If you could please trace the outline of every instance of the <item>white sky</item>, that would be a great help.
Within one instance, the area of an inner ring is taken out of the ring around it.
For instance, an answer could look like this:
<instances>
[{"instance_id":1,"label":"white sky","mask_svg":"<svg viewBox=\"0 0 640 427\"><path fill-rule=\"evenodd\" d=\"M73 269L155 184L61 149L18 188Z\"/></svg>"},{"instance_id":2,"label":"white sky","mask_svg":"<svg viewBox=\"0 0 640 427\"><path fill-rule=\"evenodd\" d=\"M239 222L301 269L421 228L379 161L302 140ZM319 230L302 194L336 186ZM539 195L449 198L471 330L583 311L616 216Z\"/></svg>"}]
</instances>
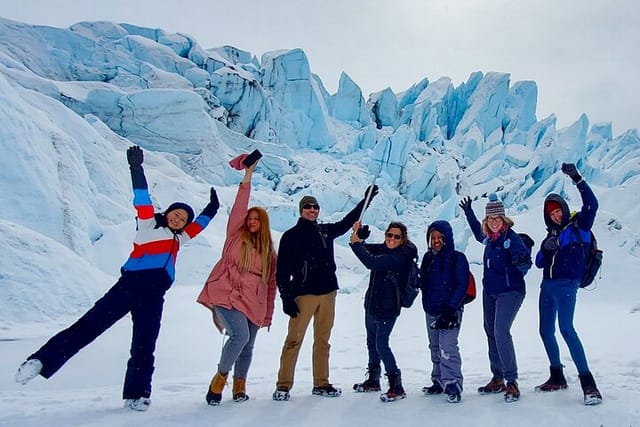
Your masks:
<instances>
[{"instance_id":1,"label":"white sky","mask_svg":"<svg viewBox=\"0 0 640 427\"><path fill-rule=\"evenodd\" d=\"M223 1L201 0L166 1L160 0L113 0L106 2L89 2L82 0L0 0L0 16L22 22L65 27L82 20L103 20L128 23L193 35L205 49L228 44L251 52L259 57L266 51L299 47L306 52L313 72L319 75L330 92L335 92L341 71L345 71L362 89L365 95L389 86L398 93L426 76L431 82L443 76L451 77L455 85L465 82L472 71L497 71L511 73L512 81L535 80L539 90L538 119L555 112L560 127L571 125L584 111L592 122L613 121L615 135L629 128L640 128L637 112L640 105L640 82L637 77L640 57L632 54L640 35L637 18L640 14L640 2L625 0L587 0L580 2L565 0L398 0L393 2L378 0L330 0L302 2L291 0L260 1L244 0Z\"/></svg>"}]
</instances>

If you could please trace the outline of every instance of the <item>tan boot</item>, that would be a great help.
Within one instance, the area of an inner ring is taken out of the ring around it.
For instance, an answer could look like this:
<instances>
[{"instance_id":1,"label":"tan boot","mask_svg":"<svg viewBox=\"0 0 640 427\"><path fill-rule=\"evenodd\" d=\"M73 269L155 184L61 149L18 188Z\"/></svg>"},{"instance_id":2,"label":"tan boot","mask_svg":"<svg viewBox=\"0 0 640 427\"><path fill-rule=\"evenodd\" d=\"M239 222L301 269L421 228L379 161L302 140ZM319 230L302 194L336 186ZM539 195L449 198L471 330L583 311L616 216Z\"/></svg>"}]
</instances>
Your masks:
<instances>
[{"instance_id":1,"label":"tan boot","mask_svg":"<svg viewBox=\"0 0 640 427\"><path fill-rule=\"evenodd\" d=\"M249 399L249 397L246 393L246 378L242 378L234 377L233 384L233 400L236 402L241 402L245 401Z\"/></svg>"},{"instance_id":2,"label":"tan boot","mask_svg":"<svg viewBox=\"0 0 640 427\"><path fill-rule=\"evenodd\" d=\"M222 395L222 391L226 383L227 378L228 374L222 374L219 372L217 372L212 379L206 396L206 400L209 405L216 406L220 404Z\"/></svg>"}]
</instances>

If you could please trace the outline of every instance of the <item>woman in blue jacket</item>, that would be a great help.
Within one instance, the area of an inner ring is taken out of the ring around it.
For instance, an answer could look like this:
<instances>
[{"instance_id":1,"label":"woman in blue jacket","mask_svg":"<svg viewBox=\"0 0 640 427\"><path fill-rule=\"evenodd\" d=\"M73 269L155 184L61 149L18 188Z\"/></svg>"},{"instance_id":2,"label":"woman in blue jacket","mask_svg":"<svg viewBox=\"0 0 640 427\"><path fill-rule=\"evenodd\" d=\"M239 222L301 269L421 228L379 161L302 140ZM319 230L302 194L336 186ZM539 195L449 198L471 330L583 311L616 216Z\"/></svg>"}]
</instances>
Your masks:
<instances>
[{"instance_id":1,"label":"woman in blue jacket","mask_svg":"<svg viewBox=\"0 0 640 427\"><path fill-rule=\"evenodd\" d=\"M536 387L536 391L549 392L568 388L563 372L558 344L555 335L555 323L557 318L560 331L566 343L577 369L584 396L585 405L601 404L602 398L590 371L583 346L573 324L577 292L584 272L585 252L591 241L591 231L598 206L596 197L591 189L578 172L574 164L562 164L562 171L572 179L580 193L583 205L580 211L572 219L567 203L560 195L551 193L547 196L544 203L543 214L548 233L536 257L536 267L544 269L539 299L540 333L550 364L550 377L546 382Z\"/></svg>"},{"instance_id":2,"label":"woman in blue jacket","mask_svg":"<svg viewBox=\"0 0 640 427\"><path fill-rule=\"evenodd\" d=\"M391 222L386 230L384 244L365 244L364 239L368 238L368 231L363 230L359 221L354 224L350 242L351 248L360 261L371 271L368 288L365 295L365 321L368 356L368 378L363 383L355 384L353 388L357 392L380 391L380 361L384 364L389 383L389 390L379 397L384 401L392 401L406 397L401 380L401 372L397 365L396 360L389 345L389 338L401 309L399 291L399 284L407 280L411 263L417 256L417 248L408 238L406 225L398 222Z\"/></svg>"},{"instance_id":3,"label":"woman in blue jacket","mask_svg":"<svg viewBox=\"0 0 640 427\"><path fill-rule=\"evenodd\" d=\"M423 392L427 395L446 393L448 403L456 403L460 401L463 387L462 365L458 344L458 339L463 310L463 302L469 282L469 265L465 255L455 249L452 228L447 221L439 220L434 222L428 227L427 234L428 250L424 256L420 267L421 277L422 303L426 315L427 329L432 365L431 377L433 385L423 388Z\"/></svg>"},{"instance_id":4,"label":"woman in blue jacket","mask_svg":"<svg viewBox=\"0 0 640 427\"><path fill-rule=\"evenodd\" d=\"M505 401L509 403L517 401L520 395L517 380L518 375L515 350L510 330L525 297L525 283L524 276L532 264L530 252L520 236L512 230L514 222L505 215L504 204L492 193L485 208L485 217L481 224L477 219L471 206L471 199L467 197L461 201L460 206L464 211L467 221L476 240L485 245L483 257L483 308L484 328L488 341L488 350L492 379L478 390L479 394L500 393L504 392Z\"/></svg>"}]
</instances>

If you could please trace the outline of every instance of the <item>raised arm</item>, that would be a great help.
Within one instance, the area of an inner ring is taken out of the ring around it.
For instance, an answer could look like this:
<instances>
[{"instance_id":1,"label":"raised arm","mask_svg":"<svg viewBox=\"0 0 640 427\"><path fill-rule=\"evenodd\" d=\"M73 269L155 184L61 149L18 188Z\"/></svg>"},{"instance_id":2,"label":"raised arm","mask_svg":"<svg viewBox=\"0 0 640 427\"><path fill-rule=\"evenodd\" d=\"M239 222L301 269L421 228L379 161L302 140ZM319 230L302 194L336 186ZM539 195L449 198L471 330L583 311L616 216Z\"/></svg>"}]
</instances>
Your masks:
<instances>
[{"instance_id":1,"label":"raised arm","mask_svg":"<svg viewBox=\"0 0 640 427\"><path fill-rule=\"evenodd\" d=\"M210 193L210 201L194 221L185 227L184 231L189 238L193 238L205 228L206 228L217 212L219 208L219 201L215 189L211 186Z\"/></svg>"},{"instance_id":2,"label":"raised arm","mask_svg":"<svg viewBox=\"0 0 640 427\"><path fill-rule=\"evenodd\" d=\"M148 186L142 165L143 161L143 150L138 146L132 146L127 149L126 155L130 170L134 197L133 202L139 220L148 220L154 218L154 209L148 190Z\"/></svg>"},{"instance_id":3,"label":"raised arm","mask_svg":"<svg viewBox=\"0 0 640 427\"><path fill-rule=\"evenodd\" d=\"M468 197L463 198L459 205L463 211L465 215L467 221L476 240L482 243L486 237L483 232L481 223L478 220L472 208L472 203L471 198L467 196Z\"/></svg>"}]
</instances>

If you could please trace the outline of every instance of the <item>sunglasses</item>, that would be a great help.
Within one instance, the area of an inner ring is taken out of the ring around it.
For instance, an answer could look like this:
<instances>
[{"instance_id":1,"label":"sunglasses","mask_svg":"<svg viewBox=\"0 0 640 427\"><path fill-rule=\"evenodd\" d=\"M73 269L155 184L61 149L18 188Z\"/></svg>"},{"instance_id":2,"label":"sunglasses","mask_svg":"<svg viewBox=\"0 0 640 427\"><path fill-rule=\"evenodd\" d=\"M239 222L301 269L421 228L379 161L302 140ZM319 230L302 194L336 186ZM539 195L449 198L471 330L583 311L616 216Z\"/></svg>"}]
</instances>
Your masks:
<instances>
[{"instance_id":1,"label":"sunglasses","mask_svg":"<svg viewBox=\"0 0 640 427\"><path fill-rule=\"evenodd\" d=\"M400 240L404 237L401 235L388 232L386 234L385 232L385 237L388 238L392 238L396 240Z\"/></svg>"},{"instance_id":2,"label":"sunglasses","mask_svg":"<svg viewBox=\"0 0 640 427\"><path fill-rule=\"evenodd\" d=\"M301 207L304 209L312 209L319 210L320 208L321 207L317 204L306 204Z\"/></svg>"}]
</instances>

